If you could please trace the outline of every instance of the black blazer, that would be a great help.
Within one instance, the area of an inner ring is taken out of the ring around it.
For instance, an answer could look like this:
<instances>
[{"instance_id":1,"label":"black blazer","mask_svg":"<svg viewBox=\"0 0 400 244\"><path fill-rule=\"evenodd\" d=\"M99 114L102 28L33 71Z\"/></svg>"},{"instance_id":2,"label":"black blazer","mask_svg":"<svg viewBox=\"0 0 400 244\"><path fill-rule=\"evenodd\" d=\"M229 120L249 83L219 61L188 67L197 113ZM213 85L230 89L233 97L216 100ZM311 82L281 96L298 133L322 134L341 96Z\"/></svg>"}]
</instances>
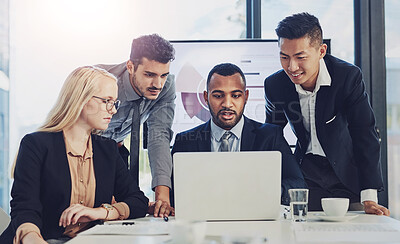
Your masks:
<instances>
[{"instance_id":1,"label":"black blazer","mask_svg":"<svg viewBox=\"0 0 400 244\"><path fill-rule=\"evenodd\" d=\"M362 189L372 189L383 190L383 184L380 159L380 143L375 127L375 117L369 102L360 68L327 54L324 58L328 71L331 77L331 86L321 86L317 94L315 112L316 129L318 139L325 153L337 176L348 189L359 195ZM309 138L303 124L298 94L294 85L284 71L280 70L265 79L266 114L266 122L279 125L283 128L289 120L292 129L298 140L296 146L295 155L300 164L309 144Z\"/></svg>"},{"instance_id":2,"label":"black blazer","mask_svg":"<svg viewBox=\"0 0 400 244\"><path fill-rule=\"evenodd\" d=\"M289 198L287 190L293 188L307 188L299 167L294 157L288 144L284 138L281 128L277 126L269 124L262 124L253 120L244 117L244 124L241 141L240 150L243 151L280 151L282 154L282 198L281 200L282 204L289 204ZM211 130L210 121L205 123L190 130L177 134L172 150L172 155L176 152L211 152Z\"/></svg>"},{"instance_id":3,"label":"black blazer","mask_svg":"<svg viewBox=\"0 0 400 244\"><path fill-rule=\"evenodd\" d=\"M65 229L58 224L61 213L70 206L71 188L71 178L64 140L62 132L53 133L41 132L37 132L27 135L22 139L16 163L15 177L11 193L11 222L0 238L0 243L11 243L17 229L23 223L29 222L38 226L44 239L57 238L61 237ZM110 203L113 195L118 202L123 201L130 207L130 218L142 217L146 215L148 207L148 199L144 195L131 177L118 152L116 144L113 140L92 134L93 160L96 183L95 202L93 207L98 207L104 203Z\"/></svg>"}]
</instances>

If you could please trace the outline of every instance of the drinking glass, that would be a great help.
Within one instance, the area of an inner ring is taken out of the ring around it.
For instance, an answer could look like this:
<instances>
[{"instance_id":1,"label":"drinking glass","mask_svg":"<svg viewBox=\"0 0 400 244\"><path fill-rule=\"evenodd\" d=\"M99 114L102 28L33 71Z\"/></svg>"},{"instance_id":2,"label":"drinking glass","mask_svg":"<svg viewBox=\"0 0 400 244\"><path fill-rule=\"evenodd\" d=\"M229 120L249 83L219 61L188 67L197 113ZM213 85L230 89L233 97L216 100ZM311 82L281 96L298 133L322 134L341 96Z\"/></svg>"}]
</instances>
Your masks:
<instances>
[{"instance_id":1,"label":"drinking glass","mask_svg":"<svg viewBox=\"0 0 400 244\"><path fill-rule=\"evenodd\" d=\"M289 189L290 203L290 210L292 214L292 221L297 222L304 222L307 220L308 204L308 196L309 190L307 189Z\"/></svg>"}]
</instances>

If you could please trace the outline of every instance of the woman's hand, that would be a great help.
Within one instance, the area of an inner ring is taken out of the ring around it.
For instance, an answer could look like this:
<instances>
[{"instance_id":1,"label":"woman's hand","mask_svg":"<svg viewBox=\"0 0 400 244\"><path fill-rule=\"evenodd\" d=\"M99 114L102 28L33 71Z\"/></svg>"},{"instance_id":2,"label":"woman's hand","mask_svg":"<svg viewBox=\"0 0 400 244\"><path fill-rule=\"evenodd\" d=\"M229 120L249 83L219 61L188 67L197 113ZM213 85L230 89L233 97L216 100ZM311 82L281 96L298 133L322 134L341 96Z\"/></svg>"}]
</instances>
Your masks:
<instances>
[{"instance_id":1,"label":"woman's hand","mask_svg":"<svg viewBox=\"0 0 400 244\"><path fill-rule=\"evenodd\" d=\"M65 210L63 212L60 218L59 222L59 226L63 226L64 228L69 225L78 223L79 222L88 222L100 219L105 219L105 218L107 214L107 210L101 207L97 208L92 208L84 206L80 204L73 204Z\"/></svg>"},{"instance_id":2,"label":"woman's hand","mask_svg":"<svg viewBox=\"0 0 400 244\"><path fill-rule=\"evenodd\" d=\"M46 244L48 243L35 232L29 232L29 233L25 235L21 241L22 244Z\"/></svg>"}]
</instances>

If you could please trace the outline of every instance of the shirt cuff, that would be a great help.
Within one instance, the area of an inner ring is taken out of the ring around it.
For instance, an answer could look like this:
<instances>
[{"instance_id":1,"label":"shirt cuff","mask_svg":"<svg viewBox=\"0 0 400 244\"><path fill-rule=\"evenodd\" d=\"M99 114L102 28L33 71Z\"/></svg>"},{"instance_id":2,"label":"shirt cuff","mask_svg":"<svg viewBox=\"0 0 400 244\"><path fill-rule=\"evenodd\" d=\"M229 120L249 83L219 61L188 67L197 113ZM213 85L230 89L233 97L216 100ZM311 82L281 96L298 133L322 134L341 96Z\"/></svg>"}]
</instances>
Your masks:
<instances>
[{"instance_id":1,"label":"shirt cuff","mask_svg":"<svg viewBox=\"0 0 400 244\"><path fill-rule=\"evenodd\" d=\"M364 189L366 190L362 190L360 195L361 195L361 203L362 205L364 201L372 201L376 203L378 203L377 190L375 189Z\"/></svg>"},{"instance_id":2,"label":"shirt cuff","mask_svg":"<svg viewBox=\"0 0 400 244\"><path fill-rule=\"evenodd\" d=\"M152 181L152 188L154 191L155 187L156 187L161 185L169 187L171 190L171 177L170 177L163 175L162 176L158 176L153 178Z\"/></svg>"},{"instance_id":3,"label":"shirt cuff","mask_svg":"<svg viewBox=\"0 0 400 244\"><path fill-rule=\"evenodd\" d=\"M130 214L130 210L128 205L124 202L119 202L112 205L117 211L118 211L119 215L118 219L121 220L127 219L128 218Z\"/></svg>"},{"instance_id":4,"label":"shirt cuff","mask_svg":"<svg viewBox=\"0 0 400 244\"><path fill-rule=\"evenodd\" d=\"M13 243L16 244L20 244L22 240L27 234L31 232L35 232L39 237L43 239L43 238L40 233L40 230L35 224L31 223L23 223L17 228L15 236L13 240Z\"/></svg>"}]
</instances>

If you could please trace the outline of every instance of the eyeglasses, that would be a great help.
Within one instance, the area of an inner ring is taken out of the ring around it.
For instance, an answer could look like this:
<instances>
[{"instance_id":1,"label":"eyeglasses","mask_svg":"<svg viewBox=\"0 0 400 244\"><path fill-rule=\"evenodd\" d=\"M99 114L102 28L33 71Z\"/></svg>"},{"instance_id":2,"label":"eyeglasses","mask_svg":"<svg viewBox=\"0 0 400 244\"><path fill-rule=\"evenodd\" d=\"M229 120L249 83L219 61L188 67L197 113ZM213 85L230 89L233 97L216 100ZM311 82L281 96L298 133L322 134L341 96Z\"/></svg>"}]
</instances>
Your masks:
<instances>
[{"instance_id":1,"label":"eyeglasses","mask_svg":"<svg viewBox=\"0 0 400 244\"><path fill-rule=\"evenodd\" d=\"M101 99L106 105L106 110L110 113L115 105L115 109L118 110L120 106L121 102L120 100L115 100L115 101L111 99L107 99L95 96L93 96L94 98Z\"/></svg>"}]
</instances>

